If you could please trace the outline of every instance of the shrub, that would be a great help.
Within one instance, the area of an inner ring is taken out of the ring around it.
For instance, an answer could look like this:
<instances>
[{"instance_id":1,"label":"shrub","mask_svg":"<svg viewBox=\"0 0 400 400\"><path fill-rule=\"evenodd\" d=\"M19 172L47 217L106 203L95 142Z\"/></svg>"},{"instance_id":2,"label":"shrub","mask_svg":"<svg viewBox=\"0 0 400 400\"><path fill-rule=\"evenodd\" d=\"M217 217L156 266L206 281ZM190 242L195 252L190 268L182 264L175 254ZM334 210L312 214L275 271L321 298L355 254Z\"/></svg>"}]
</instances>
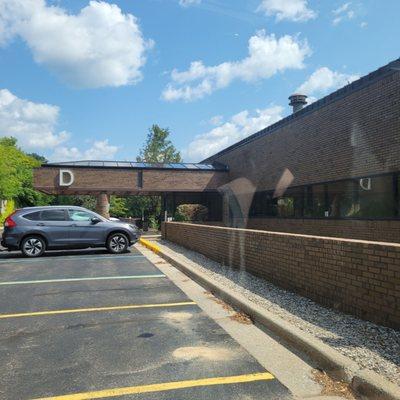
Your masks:
<instances>
[{"instance_id":1,"label":"shrub","mask_svg":"<svg viewBox=\"0 0 400 400\"><path fill-rule=\"evenodd\" d=\"M175 221L206 221L208 214L208 208L200 204L183 204L178 206L175 215Z\"/></svg>"},{"instance_id":2,"label":"shrub","mask_svg":"<svg viewBox=\"0 0 400 400\"><path fill-rule=\"evenodd\" d=\"M152 229L157 229L158 231L159 227L159 223L158 220L155 216L151 215L148 220L149 224L149 227Z\"/></svg>"}]
</instances>

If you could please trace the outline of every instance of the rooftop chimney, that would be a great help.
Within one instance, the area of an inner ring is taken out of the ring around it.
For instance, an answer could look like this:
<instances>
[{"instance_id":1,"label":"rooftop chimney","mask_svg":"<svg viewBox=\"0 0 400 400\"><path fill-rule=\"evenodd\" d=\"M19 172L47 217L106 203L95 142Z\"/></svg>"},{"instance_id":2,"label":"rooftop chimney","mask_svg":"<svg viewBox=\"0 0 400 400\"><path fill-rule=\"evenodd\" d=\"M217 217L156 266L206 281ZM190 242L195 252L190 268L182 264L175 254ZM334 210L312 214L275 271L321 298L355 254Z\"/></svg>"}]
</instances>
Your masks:
<instances>
[{"instance_id":1,"label":"rooftop chimney","mask_svg":"<svg viewBox=\"0 0 400 400\"><path fill-rule=\"evenodd\" d=\"M296 93L294 94L292 94L289 98L290 102L289 105L293 107L293 113L295 113L303 108L307 103L306 99L307 97L308 96Z\"/></svg>"}]
</instances>

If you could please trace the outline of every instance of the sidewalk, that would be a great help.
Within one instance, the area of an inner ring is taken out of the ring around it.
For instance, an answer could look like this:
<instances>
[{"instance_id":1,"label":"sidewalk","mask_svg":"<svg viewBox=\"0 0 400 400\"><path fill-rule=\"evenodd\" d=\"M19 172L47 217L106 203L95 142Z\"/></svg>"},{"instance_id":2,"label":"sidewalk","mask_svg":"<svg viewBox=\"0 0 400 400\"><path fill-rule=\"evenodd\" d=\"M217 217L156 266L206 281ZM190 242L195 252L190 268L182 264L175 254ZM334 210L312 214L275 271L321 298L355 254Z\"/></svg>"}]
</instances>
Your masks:
<instances>
[{"instance_id":1,"label":"sidewalk","mask_svg":"<svg viewBox=\"0 0 400 400\"><path fill-rule=\"evenodd\" d=\"M396 387L385 380L396 383L400 382L400 333L392 329L379 326L336 311L322 307L308 299L276 287L263 280L249 274L244 270L235 270L217 263L199 254L165 241L161 241L156 243L162 253L187 266L193 271L201 274L212 282L247 300L251 304L285 323L285 324L305 337L309 337L313 342L321 348L331 349L333 353L343 359L357 371L359 375L368 375L371 382L376 381L379 387L388 383L388 387L399 393Z\"/></svg>"}]
</instances>

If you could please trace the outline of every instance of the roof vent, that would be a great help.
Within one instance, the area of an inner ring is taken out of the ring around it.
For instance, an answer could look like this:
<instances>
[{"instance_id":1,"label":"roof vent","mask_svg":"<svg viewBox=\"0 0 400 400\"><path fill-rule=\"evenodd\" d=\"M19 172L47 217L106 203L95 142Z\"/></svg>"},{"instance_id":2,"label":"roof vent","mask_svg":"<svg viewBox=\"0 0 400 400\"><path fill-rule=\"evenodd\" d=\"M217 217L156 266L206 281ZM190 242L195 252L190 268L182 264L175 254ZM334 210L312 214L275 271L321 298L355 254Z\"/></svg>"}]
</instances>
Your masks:
<instances>
[{"instance_id":1,"label":"roof vent","mask_svg":"<svg viewBox=\"0 0 400 400\"><path fill-rule=\"evenodd\" d=\"M307 103L306 99L307 97L308 96L296 93L294 94L292 94L289 98L290 102L289 105L293 107L293 113L295 113L302 109Z\"/></svg>"}]
</instances>

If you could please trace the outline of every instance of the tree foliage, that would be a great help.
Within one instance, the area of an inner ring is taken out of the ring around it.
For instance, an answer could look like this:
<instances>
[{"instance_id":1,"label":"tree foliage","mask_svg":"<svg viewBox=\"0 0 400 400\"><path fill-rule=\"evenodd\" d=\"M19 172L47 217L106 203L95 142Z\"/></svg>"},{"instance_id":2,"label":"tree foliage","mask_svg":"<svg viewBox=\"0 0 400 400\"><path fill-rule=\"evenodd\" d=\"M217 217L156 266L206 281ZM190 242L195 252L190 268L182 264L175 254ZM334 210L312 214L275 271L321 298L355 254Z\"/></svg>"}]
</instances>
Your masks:
<instances>
[{"instance_id":1,"label":"tree foliage","mask_svg":"<svg viewBox=\"0 0 400 400\"><path fill-rule=\"evenodd\" d=\"M5 137L0 139L0 199L16 199L18 205L20 206L35 204L41 201L42 195L33 189L32 180L32 169L41 165L40 161L28 155L17 147L17 139L10 137Z\"/></svg>"},{"instance_id":2,"label":"tree foliage","mask_svg":"<svg viewBox=\"0 0 400 400\"><path fill-rule=\"evenodd\" d=\"M180 204L177 208L175 215L175 220L180 221L206 221L208 214L208 208L203 205L199 204Z\"/></svg>"},{"instance_id":3,"label":"tree foliage","mask_svg":"<svg viewBox=\"0 0 400 400\"><path fill-rule=\"evenodd\" d=\"M115 196L111 196L110 201L110 210L109 212L111 216L116 217L127 217L128 215L128 209L126 205L126 199L119 197Z\"/></svg>"},{"instance_id":4,"label":"tree foliage","mask_svg":"<svg viewBox=\"0 0 400 400\"><path fill-rule=\"evenodd\" d=\"M140 162L166 163L167 162L181 162L182 160L180 153L173 145L169 138L170 132L168 128L162 128L155 124L149 129L149 130L145 146L140 150L139 156L137 156L137 161Z\"/></svg>"}]
</instances>

